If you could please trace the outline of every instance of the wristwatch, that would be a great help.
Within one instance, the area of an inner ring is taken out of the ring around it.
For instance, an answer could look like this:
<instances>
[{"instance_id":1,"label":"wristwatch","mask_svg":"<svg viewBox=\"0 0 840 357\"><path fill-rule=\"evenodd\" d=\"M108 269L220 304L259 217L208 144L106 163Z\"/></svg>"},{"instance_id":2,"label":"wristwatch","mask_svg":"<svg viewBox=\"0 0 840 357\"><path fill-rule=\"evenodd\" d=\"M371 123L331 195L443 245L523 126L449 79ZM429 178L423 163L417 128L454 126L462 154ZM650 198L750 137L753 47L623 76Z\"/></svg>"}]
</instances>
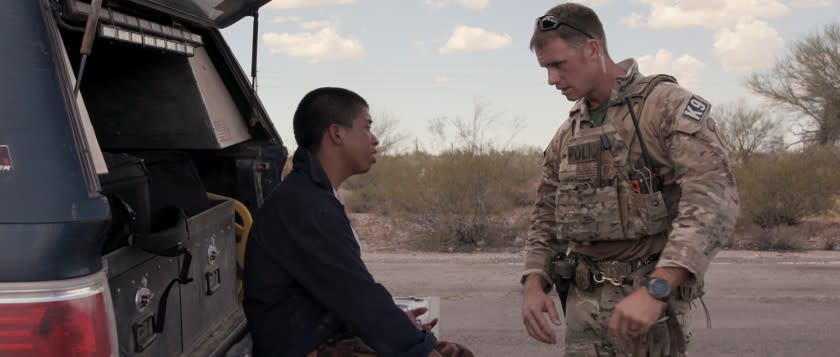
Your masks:
<instances>
[{"instance_id":1,"label":"wristwatch","mask_svg":"<svg viewBox=\"0 0 840 357\"><path fill-rule=\"evenodd\" d=\"M646 277L640 281L640 285L647 288L648 292L656 299L665 302L667 302L670 296L671 290L670 284L667 280L659 278L653 277Z\"/></svg>"}]
</instances>

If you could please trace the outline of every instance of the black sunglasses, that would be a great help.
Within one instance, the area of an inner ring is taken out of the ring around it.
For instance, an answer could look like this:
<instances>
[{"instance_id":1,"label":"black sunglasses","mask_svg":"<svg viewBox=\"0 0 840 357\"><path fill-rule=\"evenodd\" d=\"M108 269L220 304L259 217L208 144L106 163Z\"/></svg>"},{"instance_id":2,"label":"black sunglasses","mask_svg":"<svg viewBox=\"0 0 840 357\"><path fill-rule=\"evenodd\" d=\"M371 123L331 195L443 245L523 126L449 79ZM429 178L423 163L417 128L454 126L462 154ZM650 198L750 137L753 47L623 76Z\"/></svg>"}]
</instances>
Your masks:
<instances>
[{"instance_id":1,"label":"black sunglasses","mask_svg":"<svg viewBox=\"0 0 840 357\"><path fill-rule=\"evenodd\" d=\"M536 21L537 25L541 32L553 30L558 28L561 26L566 26L584 35L590 39L594 39L594 37L588 33L571 24L559 20L556 15L549 14L539 17Z\"/></svg>"}]
</instances>

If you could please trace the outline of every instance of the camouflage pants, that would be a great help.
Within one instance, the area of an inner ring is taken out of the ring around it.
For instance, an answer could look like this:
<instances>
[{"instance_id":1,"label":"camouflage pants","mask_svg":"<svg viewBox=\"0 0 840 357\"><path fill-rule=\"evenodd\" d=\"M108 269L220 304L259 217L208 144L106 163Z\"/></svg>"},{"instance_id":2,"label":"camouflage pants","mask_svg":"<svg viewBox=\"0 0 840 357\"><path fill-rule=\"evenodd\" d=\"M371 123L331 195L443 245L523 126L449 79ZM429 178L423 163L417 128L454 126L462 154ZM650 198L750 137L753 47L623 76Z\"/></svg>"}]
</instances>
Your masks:
<instances>
[{"instance_id":1,"label":"camouflage pants","mask_svg":"<svg viewBox=\"0 0 840 357\"><path fill-rule=\"evenodd\" d=\"M623 341L611 338L608 334L608 324L616 304L636 289L630 286L617 286L607 284L593 287L590 292L579 289L573 285L570 289L567 304L567 328L565 341L566 349L565 357L685 357L684 353L670 353L673 343L670 339L678 334L669 333L669 319L655 324L647 335L641 336L633 341ZM678 325L671 321L671 328L681 329L687 341L690 312L690 302L679 300L672 296L668 304Z\"/></svg>"},{"instance_id":2,"label":"camouflage pants","mask_svg":"<svg viewBox=\"0 0 840 357\"><path fill-rule=\"evenodd\" d=\"M369 347L359 338L351 338L336 341L334 340L323 345L316 350L309 353L305 357L377 357L376 352ZM474 357L473 353L465 347L455 343L443 341L438 341L434 349L427 357Z\"/></svg>"}]
</instances>

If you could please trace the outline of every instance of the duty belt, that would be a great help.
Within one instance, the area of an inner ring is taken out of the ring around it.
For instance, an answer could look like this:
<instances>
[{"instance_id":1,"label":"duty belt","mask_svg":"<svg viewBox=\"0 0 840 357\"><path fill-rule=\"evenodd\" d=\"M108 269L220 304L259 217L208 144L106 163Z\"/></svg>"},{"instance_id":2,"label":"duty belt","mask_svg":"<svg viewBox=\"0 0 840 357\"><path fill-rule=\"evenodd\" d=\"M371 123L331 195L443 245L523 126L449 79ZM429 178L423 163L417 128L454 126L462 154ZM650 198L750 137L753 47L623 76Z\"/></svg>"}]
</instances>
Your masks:
<instances>
[{"instance_id":1,"label":"duty belt","mask_svg":"<svg viewBox=\"0 0 840 357\"><path fill-rule=\"evenodd\" d=\"M579 255L577 257L579 264L586 268L586 272L581 271L576 278L577 287L586 287L590 281L597 285L606 284L610 284L615 286L632 285L635 277L636 280L652 271L659 258L660 254L654 254L646 257L633 259L628 262L616 261L593 261L590 257Z\"/></svg>"}]
</instances>

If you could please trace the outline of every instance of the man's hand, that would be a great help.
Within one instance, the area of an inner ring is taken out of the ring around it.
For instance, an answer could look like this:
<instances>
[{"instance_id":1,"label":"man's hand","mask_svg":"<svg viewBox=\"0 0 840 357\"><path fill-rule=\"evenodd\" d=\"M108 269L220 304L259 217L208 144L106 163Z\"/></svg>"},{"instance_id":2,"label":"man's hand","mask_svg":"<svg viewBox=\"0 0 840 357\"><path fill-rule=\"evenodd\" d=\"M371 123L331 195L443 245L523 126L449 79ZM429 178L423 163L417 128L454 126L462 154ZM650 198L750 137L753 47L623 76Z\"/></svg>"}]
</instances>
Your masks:
<instances>
[{"instance_id":1,"label":"man's hand","mask_svg":"<svg viewBox=\"0 0 840 357\"><path fill-rule=\"evenodd\" d=\"M475 357L475 355L467 348L459 344L451 342L443 341L438 341L434 349L427 357Z\"/></svg>"},{"instance_id":2,"label":"man's hand","mask_svg":"<svg viewBox=\"0 0 840 357\"><path fill-rule=\"evenodd\" d=\"M615 308L608 326L610 336L624 340L628 340L646 334L662 313L667 304L656 299L643 287L624 298ZM691 274L685 268L669 267L655 269L649 276L665 279L674 290L689 278Z\"/></svg>"},{"instance_id":3,"label":"man's hand","mask_svg":"<svg viewBox=\"0 0 840 357\"><path fill-rule=\"evenodd\" d=\"M661 315L667 304L656 299L643 287L630 294L616 305L608 326L610 337L628 341L647 333L651 327Z\"/></svg>"},{"instance_id":4,"label":"man's hand","mask_svg":"<svg viewBox=\"0 0 840 357\"><path fill-rule=\"evenodd\" d=\"M424 324L421 324L418 317L426 313L429 310L425 307L415 308L416 309L407 310L406 313L408 317L414 324L418 329L423 330L431 330L438 322L438 317L429 322Z\"/></svg>"},{"instance_id":5,"label":"man's hand","mask_svg":"<svg viewBox=\"0 0 840 357\"><path fill-rule=\"evenodd\" d=\"M543 314L547 313L554 324L558 326L561 324L554 302L551 299L543 290L544 280L539 274L531 274L526 279L522 312L524 324L529 335L533 338L541 342L551 344L556 344L556 337L554 331L545 318Z\"/></svg>"}]
</instances>

